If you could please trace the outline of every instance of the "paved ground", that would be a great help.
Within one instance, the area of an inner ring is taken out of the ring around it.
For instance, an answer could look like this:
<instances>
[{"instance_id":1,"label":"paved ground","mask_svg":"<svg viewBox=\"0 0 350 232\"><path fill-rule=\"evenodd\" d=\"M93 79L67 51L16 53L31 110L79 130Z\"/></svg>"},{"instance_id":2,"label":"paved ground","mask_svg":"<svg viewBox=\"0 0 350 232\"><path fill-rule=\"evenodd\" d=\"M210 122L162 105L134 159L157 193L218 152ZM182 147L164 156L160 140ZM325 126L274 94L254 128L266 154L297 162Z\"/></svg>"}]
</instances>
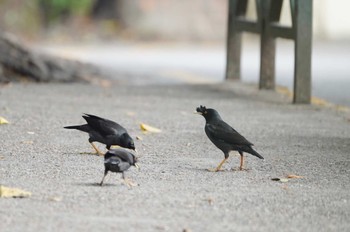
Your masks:
<instances>
[{"instance_id":1,"label":"paved ground","mask_svg":"<svg viewBox=\"0 0 350 232\"><path fill-rule=\"evenodd\" d=\"M0 87L0 114L12 123L0 126L0 184L32 191L32 197L24 199L0 199L1 232L32 231L182 231L186 229L192 231L350 231L350 157L350 133L349 114L317 106L293 105L283 96L269 91L257 91L256 87L237 83L204 85L113 85L106 88L94 85L74 84L16 84ZM136 145L141 156L140 161L141 171L132 169L125 174L140 185L129 190L118 181L120 176L110 175L104 187L96 186L103 176L103 158L96 156L79 154L84 151L91 151L86 134L65 130L63 126L84 122L80 115L84 112L96 114L118 121L126 127L133 136L141 136L144 140L137 140ZM222 172L210 173L205 169L215 167L223 157L222 153L211 144L204 132L204 118L191 113L200 104L216 108L224 119L255 144L255 148L265 157L265 162L248 155L246 161L247 171L235 171L240 159L234 153ZM140 121L163 129L161 134L141 134L138 125ZM286 183L270 181L274 177L283 177L289 174L302 175L304 179L293 179Z\"/></svg>"}]
</instances>

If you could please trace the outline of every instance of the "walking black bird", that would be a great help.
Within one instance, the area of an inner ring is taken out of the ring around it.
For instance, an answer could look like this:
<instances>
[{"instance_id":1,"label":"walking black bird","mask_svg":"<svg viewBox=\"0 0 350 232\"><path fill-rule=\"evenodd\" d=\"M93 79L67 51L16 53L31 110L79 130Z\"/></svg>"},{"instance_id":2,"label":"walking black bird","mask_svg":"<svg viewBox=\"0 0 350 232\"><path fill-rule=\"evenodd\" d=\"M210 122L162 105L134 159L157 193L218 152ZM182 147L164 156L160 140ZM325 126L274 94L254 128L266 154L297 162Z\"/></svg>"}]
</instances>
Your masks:
<instances>
[{"instance_id":1,"label":"walking black bird","mask_svg":"<svg viewBox=\"0 0 350 232\"><path fill-rule=\"evenodd\" d=\"M122 177L124 181L125 184L129 187L133 186L135 184L125 178L125 176L124 172L130 168L132 166L136 166L134 167L139 168L137 164L137 158L131 152L126 150L127 149L120 148L116 148L118 149L112 149L108 151L107 152L104 156L104 163L105 169L103 178L100 184L102 187L105 178L108 172L109 171L118 173L122 173Z\"/></svg>"},{"instance_id":2,"label":"walking black bird","mask_svg":"<svg viewBox=\"0 0 350 232\"><path fill-rule=\"evenodd\" d=\"M261 159L265 159L251 147L254 145L250 142L229 125L223 121L218 112L214 109L206 108L205 106L201 106L196 109L196 113L201 114L205 118L206 122L205 127L205 131L208 137L214 144L217 147L224 153L225 157L219 164L216 169L212 169L209 171L220 171L221 167L229 157L229 151L238 151L241 157L240 161L240 165L239 169L243 171L243 165L244 159L243 152L249 153Z\"/></svg>"},{"instance_id":3,"label":"walking black bird","mask_svg":"<svg viewBox=\"0 0 350 232\"><path fill-rule=\"evenodd\" d=\"M89 133L89 142L100 156L104 154L98 150L98 149L93 142L99 142L106 145L106 147L108 150L114 145L130 149L135 150L135 146L133 140L124 127L113 121L89 114L84 114L86 115L81 116L86 120L87 124L71 126L67 126L63 128L70 129L76 129L85 132Z\"/></svg>"}]
</instances>

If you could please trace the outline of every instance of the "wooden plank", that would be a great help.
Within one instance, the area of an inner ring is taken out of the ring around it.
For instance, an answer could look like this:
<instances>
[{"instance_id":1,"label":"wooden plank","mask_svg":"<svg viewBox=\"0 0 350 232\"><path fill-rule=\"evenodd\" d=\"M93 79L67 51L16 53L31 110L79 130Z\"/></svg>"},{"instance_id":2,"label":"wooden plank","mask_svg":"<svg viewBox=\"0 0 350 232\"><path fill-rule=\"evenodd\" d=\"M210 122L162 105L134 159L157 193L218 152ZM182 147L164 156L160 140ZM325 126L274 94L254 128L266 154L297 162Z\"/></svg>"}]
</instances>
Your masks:
<instances>
[{"instance_id":1,"label":"wooden plank","mask_svg":"<svg viewBox=\"0 0 350 232\"><path fill-rule=\"evenodd\" d=\"M256 33L260 33L261 29L258 26L258 25L257 21L249 20L241 18L238 18L236 22L236 23L237 28L235 29L241 32L245 31L246 32Z\"/></svg>"},{"instance_id":2,"label":"wooden plank","mask_svg":"<svg viewBox=\"0 0 350 232\"><path fill-rule=\"evenodd\" d=\"M294 16L295 38L295 59L294 82L294 92L293 103L304 103L309 104L311 101L311 64L312 42L312 0L299 0L295 2Z\"/></svg>"},{"instance_id":3,"label":"wooden plank","mask_svg":"<svg viewBox=\"0 0 350 232\"><path fill-rule=\"evenodd\" d=\"M272 36L276 38L279 37L279 38L294 39L295 37L295 32L293 28L280 25L279 23L271 23L270 25L269 32L271 35Z\"/></svg>"}]
</instances>

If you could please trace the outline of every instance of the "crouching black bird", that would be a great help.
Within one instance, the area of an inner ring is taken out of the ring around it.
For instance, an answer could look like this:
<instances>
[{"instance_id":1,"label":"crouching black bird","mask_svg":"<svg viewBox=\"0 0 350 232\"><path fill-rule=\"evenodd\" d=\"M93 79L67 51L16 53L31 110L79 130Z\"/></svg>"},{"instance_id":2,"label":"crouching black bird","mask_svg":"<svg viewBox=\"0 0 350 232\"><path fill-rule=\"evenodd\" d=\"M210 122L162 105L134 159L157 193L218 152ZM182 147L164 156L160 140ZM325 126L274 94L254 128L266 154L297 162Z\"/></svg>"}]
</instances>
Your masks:
<instances>
[{"instance_id":1,"label":"crouching black bird","mask_svg":"<svg viewBox=\"0 0 350 232\"><path fill-rule=\"evenodd\" d=\"M243 165L244 159L243 152L249 153L261 159L265 159L252 148L253 144L250 142L229 125L223 121L218 112L214 109L206 108L205 106L201 106L196 109L196 113L201 114L205 118L206 122L205 127L205 131L208 137L214 144L214 145L224 152L225 157L216 168L209 171L220 171L221 167L229 157L229 151L238 151L241 157L240 161L240 165L239 169L243 171Z\"/></svg>"},{"instance_id":2,"label":"crouching black bird","mask_svg":"<svg viewBox=\"0 0 350 232\"><path fill-rule=\"evenodd\" d=\"M124 181L125 184L129 187L134 186L135 184L126 179L124 173L127 170L132 166L139 168L137 164L137 159L131 152L126 150L127 149L120 148L116 148L118 149L112 149L108 151L107 152L104 156L104 163L105 169L103 178L100 184L102 187L105 178L108 172L109 171L118 173L122 173L122 177Z\"/></svg>"},{"instance_id":3,"label":"crouching black bird","mask_svg":"<svg viewBox=\"0 0 350 232\"><path fill-rule=\"evenodd\" d=\"M93 143L94 142L99 142L106 145L106 147L108 150L114 145L130 149L135 150L134 142L124 127L113 121L96 116L90 114L86 114L81 116L86 120L87 124L72 126L67 126L63 128L70 129L76 129L85 132L89 133L89 142L93 147L99 155L103 155Z\"/></svg>"}]
</instances>

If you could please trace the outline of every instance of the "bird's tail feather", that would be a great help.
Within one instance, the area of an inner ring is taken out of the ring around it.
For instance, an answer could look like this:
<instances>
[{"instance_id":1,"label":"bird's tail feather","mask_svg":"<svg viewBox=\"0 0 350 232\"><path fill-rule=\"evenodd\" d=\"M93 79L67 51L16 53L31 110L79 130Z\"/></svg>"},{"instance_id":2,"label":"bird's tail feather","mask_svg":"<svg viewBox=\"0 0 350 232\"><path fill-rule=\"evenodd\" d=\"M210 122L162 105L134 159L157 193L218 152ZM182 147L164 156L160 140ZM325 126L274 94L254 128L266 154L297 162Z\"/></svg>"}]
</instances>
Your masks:
<instances>
[{"instance_id":1,"label":"bird's tail feather","mask_svg":"<svg viewBox=\"0 0 350 232\"><path fill-rule=\"evenodd\" d=\"M63 128L68 129L76 129L81 131L88 132L88 125L76 125L72 126L66 126Z\"/></svg>"},{"instance_id":2,"label":"bird's tail feather","mask_svg":"<svg viewBox=\"0 0 350 232\"><path fill-rule=\"evenodd\" d=\"M249 151L245 151L261 159L264 159L261 155L252 148L250 147Z\"/></svg>"}]
</instances>

